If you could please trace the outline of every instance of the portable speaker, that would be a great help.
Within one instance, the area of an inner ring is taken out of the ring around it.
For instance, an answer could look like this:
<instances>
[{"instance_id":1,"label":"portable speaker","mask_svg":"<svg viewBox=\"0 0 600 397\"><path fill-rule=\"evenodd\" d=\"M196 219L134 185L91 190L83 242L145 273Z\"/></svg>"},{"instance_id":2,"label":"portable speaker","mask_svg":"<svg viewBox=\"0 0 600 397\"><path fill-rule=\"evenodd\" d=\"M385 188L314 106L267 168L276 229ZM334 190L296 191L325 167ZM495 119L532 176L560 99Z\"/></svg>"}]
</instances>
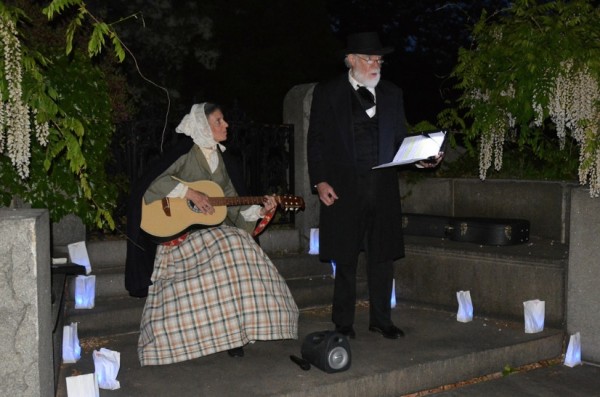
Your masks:
<instances>
[{"instance_id":1,"label":"portable speaker","mask_svg":"<svg viewBox=\"0 0 600 397\"><path fill-rule=\"evenodd\" d=\"M302 357L313 365L327 373L341 372L350 368L351 362L351 354L349 342L345 336L335 331L322 331L312 333L306 336L301 349L301 353Z\"/></svg>"}]
</instances>

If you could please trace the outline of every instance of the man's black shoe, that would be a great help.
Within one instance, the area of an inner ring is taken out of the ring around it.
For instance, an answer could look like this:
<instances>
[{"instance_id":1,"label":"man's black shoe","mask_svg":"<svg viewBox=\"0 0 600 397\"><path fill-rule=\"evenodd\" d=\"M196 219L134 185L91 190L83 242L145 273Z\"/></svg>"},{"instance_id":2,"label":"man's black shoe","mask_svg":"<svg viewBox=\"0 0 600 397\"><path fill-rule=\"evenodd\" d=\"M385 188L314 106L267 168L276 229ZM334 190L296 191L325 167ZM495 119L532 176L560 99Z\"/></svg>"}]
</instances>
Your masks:
<instances>
[{"instance_id":1,"label":"man's black shoe","mask_svg":"<svg viewBox=\"0 0 600 397\"><path fill-rule=\"evenodd\" d=\"M243 357L244 355L244 351L243 347L240 347L236 348L230 349L227 351L230 357Z\"/></svg>"},{"instance_id":2,"label":"man's black shoe","mask_svg":"<svg viewBox=\"0 0 600 397\"><path fill-rule=\"evenodd\" d=\"M356 334L352 326L336 326L335 331L349 338L354 339L355 339L356 335Z\"/></svg>"},{"instance_id":3,"label":"man's black shoe","mask_svg":"<svg viewBox=\"0 0 600 397\"><path fill-rule=\"evenodd\" d=\"M384 327L370 326L368 331L380 333L384 337L390 339L397 339L400 337L404 337L404 332L399 328L394 325L389 325L391 326Z\"/></svg>"}]
</instances>

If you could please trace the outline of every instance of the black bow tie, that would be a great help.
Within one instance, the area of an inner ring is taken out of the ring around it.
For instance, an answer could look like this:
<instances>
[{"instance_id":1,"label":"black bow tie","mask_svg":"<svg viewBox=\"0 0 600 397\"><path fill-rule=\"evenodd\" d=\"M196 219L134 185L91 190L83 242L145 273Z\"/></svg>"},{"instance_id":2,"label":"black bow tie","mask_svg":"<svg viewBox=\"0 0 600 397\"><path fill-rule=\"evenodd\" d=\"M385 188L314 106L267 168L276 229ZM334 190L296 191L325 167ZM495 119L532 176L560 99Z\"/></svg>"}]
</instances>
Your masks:
<instances>
[{"instance_id":1,"label":"black bow tie","mask_svg":"<svg viewBox=\"0 0 600 397\"><path fill-rule=\"evenodd\" d=\"M362 101L365 108L368 109L374 106L375 106L375 102L373 93L366 88L368 87L363 86L359 86L357 90L356 91L359 95Z\"/></svg>"}]
</instances>

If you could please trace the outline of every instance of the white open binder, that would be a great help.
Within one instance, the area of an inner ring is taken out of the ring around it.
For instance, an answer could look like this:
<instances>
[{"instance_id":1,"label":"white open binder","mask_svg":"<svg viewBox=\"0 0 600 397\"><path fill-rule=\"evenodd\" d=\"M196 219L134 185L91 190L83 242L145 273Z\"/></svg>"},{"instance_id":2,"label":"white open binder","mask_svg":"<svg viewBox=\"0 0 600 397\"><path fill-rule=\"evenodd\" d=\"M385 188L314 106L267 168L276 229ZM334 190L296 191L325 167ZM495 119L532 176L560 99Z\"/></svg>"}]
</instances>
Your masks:
<instances>
[{"instance_id":1,"label":"white open binder","mask_svg":"<svg viewBox=\"0 0 600 397\"><path fill-rule=\"evenodd\" d=\"M389 167L393 166L411 164L421 160L425 160L436 157L440 151L443 151L443 147L446 141L447 134L446 131L437 131L423 134L407 136L403 141L392 162L383 164L373 167L373 169Z\"/></svg>"}]
</instances>

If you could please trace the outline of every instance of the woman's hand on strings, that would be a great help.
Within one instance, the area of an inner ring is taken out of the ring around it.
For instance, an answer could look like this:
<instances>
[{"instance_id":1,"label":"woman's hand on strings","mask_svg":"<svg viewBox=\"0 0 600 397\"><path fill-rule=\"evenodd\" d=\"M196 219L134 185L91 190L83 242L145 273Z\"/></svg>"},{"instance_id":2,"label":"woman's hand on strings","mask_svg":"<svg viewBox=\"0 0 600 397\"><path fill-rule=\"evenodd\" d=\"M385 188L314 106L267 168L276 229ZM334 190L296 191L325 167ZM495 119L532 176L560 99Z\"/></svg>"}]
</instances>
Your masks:
<instances>
[{"instance_id":1,"label":"woman's hand on strings","mask_svg":"<svg viewBox=\"0 0 600 397\"><path fill-rule=\"evenodd\" d=\"M185 195L185 198L193 202L196 207L203 213L211 215L215 212L214 207L210 203L209 198L206 194L202 193L190 188L189 187Z\"/></svg>"}]
</instances>

